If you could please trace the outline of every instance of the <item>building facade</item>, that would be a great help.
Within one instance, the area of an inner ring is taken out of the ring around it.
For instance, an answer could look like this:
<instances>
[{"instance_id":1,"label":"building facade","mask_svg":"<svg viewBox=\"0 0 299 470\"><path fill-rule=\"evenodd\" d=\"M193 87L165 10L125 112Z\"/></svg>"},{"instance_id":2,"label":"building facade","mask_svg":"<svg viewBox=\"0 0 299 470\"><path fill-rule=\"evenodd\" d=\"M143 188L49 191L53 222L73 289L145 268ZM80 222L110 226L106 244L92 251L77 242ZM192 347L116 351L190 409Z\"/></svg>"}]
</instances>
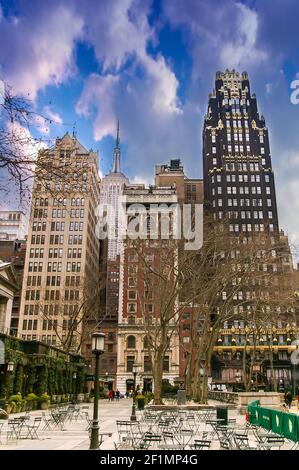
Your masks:
<instances>
[{"instance_id":1,"label":"building facade","mask_svg":"<svg viewBox=\"0 0 299 470\"><path fill-rule=\"evenodd\" d=\"M26 226L27 224L26 217L23 211L0 211L0 240L6 240L10 241L19 240L24 240L26 233Z\"/></svg>"},{"instance_id":2,"label":"building facade","mask_svg":"<svg viewBox=\"0 0 299 470\"><path fill-rule=\"evenodd\" d=\"M12 313L13 299L15 294L18 290L18 285L14 270L11 263L4 262L0 261L0 332L4 333L9 334L10 330L11 318Z\"/></svg>"},{"instance_id":3,"label":"building facade","mask_svg":"<svg viewBox=\"0 0 299 470\"><path fill-rule=\"evenodd\" d=\"M57 178L47 182L41 175L36 174L34 181L23 282L18 333L26 340L38 339L68 350L82 350L91 356L91 341L87 334L85 343L80 345L82 331L97 320L98 312L85 312L87 299L92 297L98 288L99 270L99 242L96 231L97 223L97 210L99 198L98 153L87 151L79 142L76 137L66 133L61 139L57 139L55 146L44 151L38 158L49 158L57 168ZM82 320L83 316L87 315L87 321Z\"/></svg>"},{"instance_id":4,"label":"building facade","mask_svg":"<svg viewBox=\"0 0 299 470\"><path fill-rule=\"evenodd\" d=\"M0 260L11 263L14 269L17 280L18 288L14 295L11 316L11 320L9 334L14 336L17 335L18 330L20 307L21 292L22 286L26 252L27 240L0 240Z\"/></svg>"},{"instance_id":5,"label":"building facade","mask_svg":"<svg viewBox=\"0 0 299 470\"><path fill-rule=\"evenodd\" d=\"M292 275L292 258L287 239L279 230L274 177L272 166L268 130L264 117L259 114L256 94L251 93L249 80L247 72L240 74L234 70L216 73L215 89L209 96L208 107L204 122L203 139L204 202L207 215L211 215L217 221L225 220L229 234L237 237L244 243L252 243L252 237L258 234L261 241L267 239L273 246L272 254L273 258L268 264L263 266L264 271L272 273L273 277L280 273L285 273L286 284L288 284L288 276ZM250 366L255 385L273 386L273 382L282 379L289 383L291 371L290 356L292 349L290 345L295 333L291 324L293 320L292 314L289 319L290 324L287 332L288 318L282 322L277 312L277 322L265 326L262 334L257 335L250 325L250 316L244 321L243 311L253 312L250 300L251 293L241 301L242 290L236 302L236 316L231 321L226 321L218 342L212 362L212 375L215 382L230 384L238 387L244 379L244 357L248 357L256 347L253 370ZM278 253L275 246L280 246L282 251ZM276 334L279 330L279 340Z\"/></svg>"},{"instance_id":6,"label":"building facade","mask_svg":"<svg viewBox=\"0 0 299 470\"><path fill-rule=\"evenodd\" d=\"M132 370L134 362L138 367L137 386L146 391L154 390L153 377L150 363L147 336L151 322L160 321L159 299L158 289L148 289L147 278L148 274L140 257L131 244L130 239L126 239L122 245L120 256L120 279L119 302L118 333L117 378L117 388L123 393L133 388L133 377ZM160 188L155 186L147 188L142 185L132 185L124 188L124 210L129 223L134 215L130 214L130 208L138 204L145 208L140 217L138 226L148 229L151 225L153 214L150 210L151 205L176 205L178 200L176 189L169 187ZM179 375L179 331L177 327L173 334L163 362L163 379L172 384ZM146 239L141 240L143 254L147 259L148 263L158 266L160 261L159 251L154 240Z\"/></svg>"},{"instance_id":7,"label":"building facade","mask_svg":"<svg viewBox=\"0 0 299 470\"><path fill-rule=\"evenodd\" d=\"M120 215L123 189L129 182L128 178L121 172L121 159L120 136L119 123L118 121L116 143L113 153L113 162L112 169L109 174L102 178L100 186L100 202L101 210L106 221L106 231L107 235L105 239L101 241L102 246L101 269L103 273L104 285L104 291L102 299L101 320L101 328L106 335L105 355L101 358L101 378L104 382L107 376L112 387L115 388L116 384L117 358L117 337L119 294L120 249L121 245L120 232Z\"/></svg>"}]
</instances>

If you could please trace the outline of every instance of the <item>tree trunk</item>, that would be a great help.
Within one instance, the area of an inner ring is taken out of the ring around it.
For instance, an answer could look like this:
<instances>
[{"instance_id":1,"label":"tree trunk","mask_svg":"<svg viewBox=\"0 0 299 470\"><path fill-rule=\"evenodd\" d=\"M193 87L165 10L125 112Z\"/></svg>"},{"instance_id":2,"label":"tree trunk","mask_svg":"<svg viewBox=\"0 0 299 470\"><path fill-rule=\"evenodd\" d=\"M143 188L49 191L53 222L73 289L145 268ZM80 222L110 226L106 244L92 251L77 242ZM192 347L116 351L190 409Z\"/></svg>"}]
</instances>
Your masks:
<instances>
[{"instance_id":1,"label":"tree trunk","mask_svg":"<svg viewBox=\"0 0 299 470\"><path fill-rule=\"evenodd\" d=\"M154 403L155 405L159 405L163 404L161 395L162 389L163 366L163 355L162 355L157 352L157 354L155 354L155 361L153 366L153 370L154 392Z\"/></svg>"}]
</instances>

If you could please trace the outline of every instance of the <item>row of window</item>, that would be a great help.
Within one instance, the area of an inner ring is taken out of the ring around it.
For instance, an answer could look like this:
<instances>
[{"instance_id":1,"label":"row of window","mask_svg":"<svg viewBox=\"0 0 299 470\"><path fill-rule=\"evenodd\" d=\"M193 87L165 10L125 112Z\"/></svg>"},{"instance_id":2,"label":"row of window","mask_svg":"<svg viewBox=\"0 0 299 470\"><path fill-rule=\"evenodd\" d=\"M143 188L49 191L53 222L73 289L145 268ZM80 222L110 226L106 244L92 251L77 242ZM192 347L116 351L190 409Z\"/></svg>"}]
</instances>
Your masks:
<instances>
[{"instance_id":1,"label":"row of window","mask_svg":"<svg viewBox=\"0 0 299 470\"><path fill-rule=\"evenodd\" d=\"M264 232L265 228L265 225L263 224L230 224L229 227L229 231L232 232L249 232L253 231L258 232ZM269 224L269 231L272 232L274 231L274 226L273 224Z\"/></svg>"},{"instance_id":2,"label":"row of window","mask_svg":"<svg viewBox=\"0 0 299 470\"><path fill-rule=\"evenodd\" d=\"M251 199L247 198L245 199L241 198L239 199L233 198L235 199L228 198L227 201L227 205L230 207L240 207L257 207L255 206L262 207L263 203L262 199L254 199L256 198ZM267 199L267 207L272 207L272 201L271 199Z\"/></svg>"},{"instance_id":3,"label":"row of window","mask_svg":"<svg viewBox=\"0 0 299 470\"><path fill-rule=\"evenodd\" d=\"M40 290L26 290L25 296L25 300L30 300L34 301L36 300L40 300Z\"/></svg>"},{"instance_id":4,"label":"row of window","mask_svg":"<svg viewBox=\"0 0 299 470\"><path fill-rule=\"evenodd\" d=\"M48 213L47 209L39 209L35 208L33 212L33 217L36 218L47 218L48 214Z\"/></svg>"},{"instance_id":5,"label":"row of window","mask_svg":"<svg viewBox=\"0 0 299 470\"><path fill-rule=\"evenodd\" d=\"M130 313L137 313L137 303L133 302L131 302L127 304L127 312ZM146 303L148 304L144 304L144 307L145 313L153 313L154 309L154 305L150 303Z\"/></svg>"},{"instance_id":6,"label":"row of window","mask_svg":"<svg viewBox=\"0 0 299 470\"><path fill-rule=\"evenodd\" d=\"M42 277L40 276L27 276L27 286L30 287L40 286L41 285Z\"/></svg>"},{"instance_id":7,"label":"row of window","mask_svg":"<svg viewBox=\"0 0 299 470\"><path fill-rule=\"evenodd\" d=\"M81 234L73 234L68 236L68 244L82 244L83 240L83 235ZM50 234L50 245L57 244L55 245L60 245L64 244L64 235L60 235L56 234L56 235L52 234L51 236ZM31 244L45 244L45 235L32 235L31 240Z\"/></svg>"},{"instance_id":8,"label":"row of window","mask_svg":"<svg viewBox=\"0 0 299 470\"><path fill-rule=\"evenodd\" d=\"M133 370L133 365L135 361L135 357L133 356L127 356L127 361L126 368L127 372L132 372ZM144 372L151 372L151 365L149 357L145 356L144 359ZM163 372L169 372L169 358L168 356L164 356L163 363Z\"/></svg>"},{"instance_id":9,"label":"row of window","mask_svg":"<svg viewBox=\"0 0 299 470\"><path fill-rule=\"evenodd\" d=\"M230 211L228 212L228 216L229 218L240 219L238 218L245 219L250 219L252 218L257 220L258 219L262 219L264 218L263 211L240 211L240 213L237 211ZM268 211L267 215L269 219L273 219L273 215L272 211Z\"/></svg>"},{"instance_id":10,"label":"row of window","mask_svg":"<svg viewBox=\"0 0 299 470\"><path fill-rule=\"evenodd\" d=\"M39 313L39 305L37 304L25 304L24 311L24 315L38 315Z\"/></svg>"},{"instance_id":11,"label":"row of window","mask_svg":"<svg viewBox=\"0 0 299 470\"><path fill-rule=\"evenodd\" d=\"M256 182L260 183L261 179L260 174L229 174L227 175L226 176L226 181L229 182L247 182L251 181L252 182ZM212 183L218 182L222 182L222 176L223 175L219 174L215 176L214 175L210 178ZM270 175L265 173L264 178L265 182L268 183L270 182Z\"/></svg>"},{"instance_id":12,"label":"row of window","mask_svg":"<svg viewBox=\"0 0 299 470\"><path fill-rule=\"evenodd\" d=\"M232 162L230 163L226 163L225 167L227 171L233 171L252 172L256 172L261 170L259 163L247 163L235 162L237 163ZM262 165L265 165L265 159L262 159Z\"/></svg>"}]
</instances>

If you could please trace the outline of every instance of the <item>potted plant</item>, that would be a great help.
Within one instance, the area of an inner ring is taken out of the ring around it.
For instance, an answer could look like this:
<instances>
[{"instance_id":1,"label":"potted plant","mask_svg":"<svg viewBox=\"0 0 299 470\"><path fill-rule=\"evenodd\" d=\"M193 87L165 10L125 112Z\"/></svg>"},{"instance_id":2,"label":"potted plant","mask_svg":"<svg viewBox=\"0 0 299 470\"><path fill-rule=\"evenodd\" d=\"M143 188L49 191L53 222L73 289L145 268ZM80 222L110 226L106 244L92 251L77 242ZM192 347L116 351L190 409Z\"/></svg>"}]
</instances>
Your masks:
<instances>
[{"instance_id":1,"label":"potted plant","mask_svg":"<svg viewBox=\"0 0 299 470\"><path fill-rule=\"evenodd\" d=\"M26 398L28 407L29 410L33 410L37 408L38 396L33 393L29 393Z\"/></svg>"},{"instance_id":2,"label":"potted plant","mask_svg":"<svg viewBox=\"0 0 299 470\"><path fill-rule=\"evenodd\" d=\"M18 392L18 393L9 397L8 402L11 406L10 412L12 413L16 412L19 412L21 409L22 400L22 396L20 392Z\"/></svg>"},{"instance_id":3,"label":"potted plant","mask_svg":"<svg viewBox=\"0 0 299 470\"><path fill-rule=\"evenodd\" d=\"M10 414L12 411L12 404L7 401L4 405L3 408L6 412L8 414Z\"/></svg>"},{"instance_id":4,"label":"potted plant","mask_svg":"<svg viewBox=\"0 0 299 470\"><path fill-rule=\"evenodd\" d=\"M45 391L39 398L39 404L41 409L43 410L47 410L49 408L50 402L50 397Z\"/></svg>"},{"instance_id":5,"label":"potted plant","mask_svg":"<svg viewBox=\"0 0 299 470\"><path fill-rule=\"evenodd\" d=\"M142 393L138 393L136 396L136 398L138 410L143 410L145 405L145 397Z\"/></svg>"}]
</instances>

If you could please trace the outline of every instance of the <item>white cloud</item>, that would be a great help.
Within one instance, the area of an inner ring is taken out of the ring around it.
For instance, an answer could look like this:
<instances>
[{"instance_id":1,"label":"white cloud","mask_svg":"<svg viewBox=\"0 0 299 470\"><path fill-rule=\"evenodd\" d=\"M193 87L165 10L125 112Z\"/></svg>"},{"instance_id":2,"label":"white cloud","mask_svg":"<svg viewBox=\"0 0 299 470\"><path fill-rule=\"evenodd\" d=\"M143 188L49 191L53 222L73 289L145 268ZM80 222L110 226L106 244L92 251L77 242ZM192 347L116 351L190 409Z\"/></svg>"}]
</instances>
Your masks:
<instances>
[{"instance_id":1,"label":"white cloud","mask_svg":"<svg viewBox=\"0 0 299 470\"><path fill-rule=\"evenodd\" d=\"M0 21L0 33L3 39L0 46L1 60L3 64L3 73L7 82L12 85L16 93L29 94L31 99L35 100L37 92L49 84L59 85L75 72L73 53L74 43L82 35L83 21L76 13L64 6L59 5L54 8L47 8L46 12L39 10L43 7L36 8L41 15L34 16L34 11L31 16L28 14L16 22L10 18ZM6 47L9 41L10 47Z\"/></svg>"},{"instance_id":2,"label":"white cloud","mask_svg":"<svg viewBox=\"0 0 299 470\"><path fill-rule=\"evenodd\" d=\"M93 123L94 136L95 140L99 140L108 135L114 135L115 131L116 116L114 110L114 101L115 91L119 78L110 74L105 76L101 76L97 74L91 74L86 80L83 91L76 105L76 112L88 118L93 109L95 112L95 117Z\"/></svg>"},{"instance_id":3,"label":"white cloud","mask_svg":"<svg viewBox=\"0 0 299 470\"><path fill-rule=\"evenodd\" d=\"M63 123L62 117L59 114L59 113L53 111L50 106L45 106L43 109L43 113L49 120L50 118L51 123L60 125L61 124Z\"/></svg>"},{"instance_id":4,"label":"white cloud","mask_svg":"<svg viewBox=\"0 0 299 470\"><path fill-rule=\"evenodd\" d=\"M256 65L264 61L267 57L266 53L260 49L258 49L256 44L258 28L258 14L246 6L240 3L236 3L238 22L238 30L237 28L235 39L220 46L220 56L223 67L235 68L242 66L247 66L252 63Z\"/></svg>"}]
</instances>

